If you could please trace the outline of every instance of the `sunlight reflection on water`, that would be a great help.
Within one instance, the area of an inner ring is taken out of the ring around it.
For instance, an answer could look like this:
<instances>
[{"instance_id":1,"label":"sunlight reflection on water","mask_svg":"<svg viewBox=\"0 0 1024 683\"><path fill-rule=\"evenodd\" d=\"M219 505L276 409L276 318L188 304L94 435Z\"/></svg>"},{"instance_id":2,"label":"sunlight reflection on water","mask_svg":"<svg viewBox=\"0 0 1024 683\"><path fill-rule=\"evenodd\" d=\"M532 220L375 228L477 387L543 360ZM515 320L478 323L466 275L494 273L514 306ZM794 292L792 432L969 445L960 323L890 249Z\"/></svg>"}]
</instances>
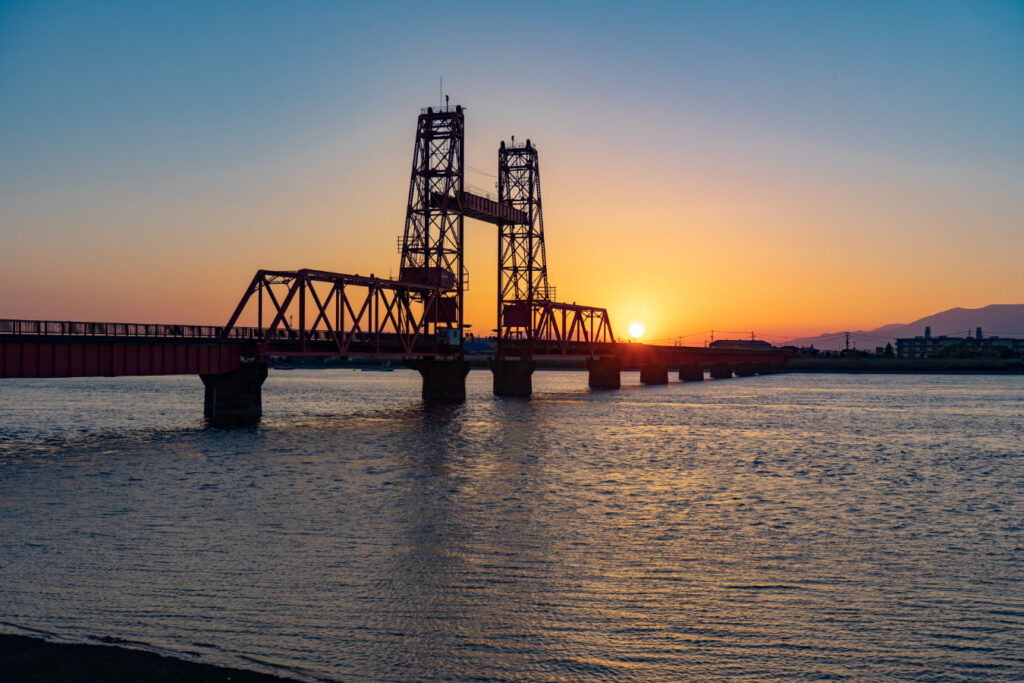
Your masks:
<instances>
[{"instance_id":1,"label":"sunlight reflection on water","mask_svg":"<svg viewBox=\"0 0 1024 683\"><path fill-rule=\"evenodd\" d=\"M487 371L471 372L466 404L424 409L415 372L292 371L271 373L264 390L264 421L254 429L212 430L203 426L200 382L192 377L0 381L0 621L68 637L112 636L211 661L325 679L672 680L683 678L865 679L1024 678L1024 590L1022 562L1024 404L1019 377L787 375L640 387L636 373L624 373L624 390L590 393L583 372L539 372L532 401L494 398Z\"/></svg>"}]
</instances>

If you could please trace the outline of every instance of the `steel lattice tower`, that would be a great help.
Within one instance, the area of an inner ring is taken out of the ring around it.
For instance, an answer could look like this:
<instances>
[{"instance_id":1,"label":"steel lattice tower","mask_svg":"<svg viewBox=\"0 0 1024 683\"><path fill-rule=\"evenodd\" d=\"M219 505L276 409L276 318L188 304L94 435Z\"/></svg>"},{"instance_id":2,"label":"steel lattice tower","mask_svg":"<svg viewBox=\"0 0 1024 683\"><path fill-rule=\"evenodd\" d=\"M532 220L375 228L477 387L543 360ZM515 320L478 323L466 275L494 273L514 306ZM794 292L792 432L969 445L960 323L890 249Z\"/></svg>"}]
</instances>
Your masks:
<instances>
[{"instance_id":1,"label":"steel lattice tower","mask_svg":"<svg viewBox=\"0 0 1024 683\"><path fill-rule=\"evenodd\" d=\"M441 305L425 312L434 329L440 335L444 327L456 330L460 341L463 322L463 217L461 212L449 210L449 199L457 196L464 190L464 114L461 105L424 109L418 118L399 276L402 281L440 287L451 292L441 299Z\"/></svg>"},{"instance_id":2,"label":"steel lattice tower","mask_svg":"<svg viewBox=\"0 0 1024 683\"><path fill-rule=\"evenodd\" d=\"M534 337L533 302L553 300L555 294L548 281L544 236L539 163L537 150L528 139L525 144L516 145L514 140L510 145L502 141L499 148L498 179L498 202L522 211L528 216L528 222L520 224L500 224L499 229L498 340L524 336L528 341Z\"/></svg>"}]
</instances>

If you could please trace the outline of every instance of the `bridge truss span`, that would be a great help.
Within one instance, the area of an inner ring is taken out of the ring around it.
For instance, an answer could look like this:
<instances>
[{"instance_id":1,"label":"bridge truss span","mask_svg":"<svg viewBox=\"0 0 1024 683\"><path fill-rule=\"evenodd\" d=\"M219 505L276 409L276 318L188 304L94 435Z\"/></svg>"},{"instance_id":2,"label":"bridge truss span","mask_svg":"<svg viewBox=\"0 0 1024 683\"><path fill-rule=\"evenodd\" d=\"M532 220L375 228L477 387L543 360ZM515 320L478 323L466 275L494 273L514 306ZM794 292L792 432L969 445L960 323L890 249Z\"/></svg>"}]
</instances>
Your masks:
<instances>
[{"instance_id":1,"label":"bridge truss span","mask_svg":"<svg viewBox=\"0 0 1024 683\"><path fill-rule=\"evenodd\" d=\"M294 271L260 270L255 274L223 331L224 338L231 338L242 315L254 316L258 332L257 355L262 358L273 356L456 356L460 354L460 342L455 330L458 313L444 288L425 284L307 269Z\"/></svg>"},{"instance_id":2,"label":"bridge truss span","mask_svg":"<svg viewBox=\"0 0 1024 683\"><path fill-rule=\"evenodd\" d=\"M507 355L529 354L534 355L593 355L603 353L614 344L615 340L607 310L603 308L544 300L530 302L524 301L506 303L503 317L506 327L506 333L502 339L501 351ZM527 330L532 331L532 337L527 334Z\"/></svg>"}]
</instances>

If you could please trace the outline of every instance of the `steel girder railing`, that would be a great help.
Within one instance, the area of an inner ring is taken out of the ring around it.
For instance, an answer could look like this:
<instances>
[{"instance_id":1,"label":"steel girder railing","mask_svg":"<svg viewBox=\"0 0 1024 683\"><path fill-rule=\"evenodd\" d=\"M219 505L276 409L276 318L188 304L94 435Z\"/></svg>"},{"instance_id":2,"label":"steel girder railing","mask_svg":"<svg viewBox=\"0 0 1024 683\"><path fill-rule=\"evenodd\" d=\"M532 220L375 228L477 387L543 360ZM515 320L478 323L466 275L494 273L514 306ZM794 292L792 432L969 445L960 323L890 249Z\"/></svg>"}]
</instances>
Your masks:
<instances>
[{"instance_id":1,"label":"steel girder railing","mask_svg":"<svg viewBox=\"0 0 1024 683\"><path fill-rule=\"evenodd\" d=\"M428 327L455 326L457 318L453 297L448 289L429 285L307 269L296 271L259 270L253 278L224 329L224 339L231 336L239 319L255 299L257 327L262 333L258 339L259 356L394 355L459 355L459 335L427 334ZM269 310L270 324L264 327L264 306Z\"/></svg>"},{"instance_id":2,"label":"steel girder railing","mask_svg":"<svg viewBox=\"0 0 1024 683\"><path fill-rule=\"evenodd\" d=\"M199 325L130 323L28 320L0 319L0 336L44 337L53 338L63 337L126 338L201 340L220 340L225 338L235 340L251 340L261 338L261 332L257 328L247 327L235 327L229 336L225 337L224 327Z\"/></svg>"}]
</instances>

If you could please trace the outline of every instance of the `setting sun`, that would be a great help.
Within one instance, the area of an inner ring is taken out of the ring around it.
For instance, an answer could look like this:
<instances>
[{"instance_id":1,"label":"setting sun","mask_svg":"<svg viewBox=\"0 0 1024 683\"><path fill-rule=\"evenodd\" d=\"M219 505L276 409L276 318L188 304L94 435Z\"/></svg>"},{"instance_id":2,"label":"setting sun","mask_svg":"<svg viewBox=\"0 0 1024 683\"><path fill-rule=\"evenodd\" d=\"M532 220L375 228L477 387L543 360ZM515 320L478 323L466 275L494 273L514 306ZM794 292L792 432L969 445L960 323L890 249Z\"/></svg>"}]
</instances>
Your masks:
<instances>
[{"instance_id":1,"label":"setting sun","mask_svg":"<svg viewBox=\"0 0 1024 683\"><path fill-rule=\"evenodd\" d=\"M634 323L629 326L629 333L630 337L634 338L638 338L643 336L645 329L643 325L639 323Z\"/></svg>"}]
</instances>

